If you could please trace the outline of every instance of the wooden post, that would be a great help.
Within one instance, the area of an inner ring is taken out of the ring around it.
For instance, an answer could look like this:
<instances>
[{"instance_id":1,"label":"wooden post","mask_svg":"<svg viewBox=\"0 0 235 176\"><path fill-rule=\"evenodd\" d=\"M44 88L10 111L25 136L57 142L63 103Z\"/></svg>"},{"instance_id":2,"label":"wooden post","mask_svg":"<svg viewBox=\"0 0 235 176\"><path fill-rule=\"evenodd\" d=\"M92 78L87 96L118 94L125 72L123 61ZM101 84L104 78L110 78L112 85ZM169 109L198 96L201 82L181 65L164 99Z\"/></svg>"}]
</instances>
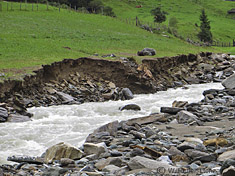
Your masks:
<instances>
[{"instance_id":1,"label":"wooden post","mask_svg":"<svg viewBox=\"0 0 235 176\"><path fill-rule=\"evenodd\" d=\"M59 13L60 11L61 5L59 3Z\"/></svg>"},{"instance_id":2,"label":"wooden post","mask_svg":"<svg viewBox=\"0 0 235 176\"><path fill-rule=\"evenodd\" d=\"M7 12L8 10L8 1L7 3Z\"/></svg>"},{"instance_id":3,"label":"wooden post","mask_svg":"<svg viewBox=\"0 0 235 176\"><path fill-rule=\"evenodd\" d=\"M11 12L13 9L13 3L11 1Z\"/></svg>"},{"instance_id":4,"label":"wooden post","mask_svg":"<svg viewBox=\"0 0 235 176\"><path fill-rule=\"evenodd\" d=\"M38 10L38 1L37 3L37 12Z\"/></svg>"},{"instance_id":5,"label":"wooden post","mask_svg":"<svg viewBox=\"0 0 235 176\"><path fill-rule=\"evenodd\" d=\"M33 2L32 4L32 12L33 10Z\"/></svg>"},{"instance_id":6,"label":"wooden post","mask_svg":"<svg viewBox=\"0 0 235 176\"><path fill-rule=\"evenodd\" d=\"M76 6L76 4L74 8L76 13L77 10Z\"/></svg>"},{"instance_id":7,"label":"wooden post","mask_svg":"<svg viewBox=\"0 0 235 176\"><path fill-rule=\"evenodd\" d=\"M47 3L47 12L49 9L48 4L48 0Z\"/></svg>"},{"instance_id":8,"label":"wooden post","mask_svg":"<svg viewBox=\"0 0 235 176\"><path fill-rule=\"evenodd\" d=\"M21 1L20 3L20 12L21 10Z\"/></svg>"}]
</instances>

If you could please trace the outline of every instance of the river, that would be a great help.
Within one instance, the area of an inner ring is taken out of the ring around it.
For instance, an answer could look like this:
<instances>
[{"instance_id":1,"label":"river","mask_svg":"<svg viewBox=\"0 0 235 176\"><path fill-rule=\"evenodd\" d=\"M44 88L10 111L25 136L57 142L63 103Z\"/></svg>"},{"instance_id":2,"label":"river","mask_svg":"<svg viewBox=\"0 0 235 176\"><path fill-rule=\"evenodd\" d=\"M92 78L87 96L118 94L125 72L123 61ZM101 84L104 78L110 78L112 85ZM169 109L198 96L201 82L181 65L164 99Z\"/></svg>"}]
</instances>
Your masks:
<instances>
[{"instance_id":1,"label":"river","mask_svg":"<svg viewBox=\"0 0 235 176\"><path fill-rule=\"evenodd\" d=\"M178 100L192 102L198 102L203 98L202 91L213 88L218 89L224 89L220 83L208 83L210 84L191 85L187 86L189 89L176 88L178 89L171 89L153 94L143 94L135 95L134 99L125 101L92 102L79 105L66 105L46 107L36 107L28 109L28 111L34 114L32 121L20 123L0 123L0 164L6 163L7 156L18 155L40 156L49 147L60 142L66 142L78 147L82 145L87 135L100 126L109 122L116 120L126 120L132 118L144 116L158 112L162 106L170 106L174 100ZM119 107L123 106L131 103L135 103L141 107L141 111L119 111Z\"/></svg>"}]
</instances>

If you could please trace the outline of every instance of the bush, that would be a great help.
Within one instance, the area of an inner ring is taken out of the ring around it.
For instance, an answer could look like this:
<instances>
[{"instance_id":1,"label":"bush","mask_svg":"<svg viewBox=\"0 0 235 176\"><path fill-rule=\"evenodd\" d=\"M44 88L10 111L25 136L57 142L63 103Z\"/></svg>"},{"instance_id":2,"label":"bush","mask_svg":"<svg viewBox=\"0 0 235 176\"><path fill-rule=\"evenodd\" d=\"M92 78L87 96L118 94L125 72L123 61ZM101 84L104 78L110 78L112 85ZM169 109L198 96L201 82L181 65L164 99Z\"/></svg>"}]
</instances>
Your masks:
<instances>
[{"instance_id":1,"label":"bush","mask_svg":"<svg viewBox=\"0 0 235 176\"><path fill-rule=\"evenodd\" d=\"M114 13L112 8L109 6L105 6L103 10L103 14L107 16L116 17L115 13Z\"/></svg>"},{"instance_id":2,"label":"bush","mask_svg":"<svg viewBox=\"0 0 235 176\"><path fill-rule=\"evenodd\" d=\"M162 22L166 21L166 14L169 14L167 12L163 11L161 11L161 7L157 7L157 8L151 10L151 14L154 15L154 22L158 23L162 23Z\"/></svg>"}]
</instances>

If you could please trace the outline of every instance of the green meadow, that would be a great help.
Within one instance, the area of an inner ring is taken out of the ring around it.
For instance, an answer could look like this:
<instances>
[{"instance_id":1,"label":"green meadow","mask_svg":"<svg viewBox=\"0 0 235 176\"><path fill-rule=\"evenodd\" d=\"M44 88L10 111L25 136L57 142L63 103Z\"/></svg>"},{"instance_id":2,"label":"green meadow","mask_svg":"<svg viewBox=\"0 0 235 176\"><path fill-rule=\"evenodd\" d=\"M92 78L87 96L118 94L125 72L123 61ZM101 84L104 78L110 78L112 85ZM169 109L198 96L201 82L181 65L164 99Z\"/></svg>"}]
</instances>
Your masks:
<instances>
[{"instance_id":1,"label":"green meadow","mask_svg":"<svg viewBox=\"0 0 235 176\"><path fill-rule=\"evenodd\" d=\"M137 16L147 22L152 22L153 18L149 12L155 6L161 4L163 9L169 12L167 19L171 16L175 16L179 22L178 27L178 33L185 38L192 34L191 38L196 40L196 32L195 23L199 23L199 18L201 6L199 6L193 11L191 5L187 5L191 8L175 6L180 3L173 0L164 1L144 0L142 8L136 8L136 2L128 3L128 0L104 0L104 3L111 6L118 18L113 18L101 15L80 13L64 9L60 9L50 6L48 11L46 5L39 5L37 11L35 5L32 12L32 4L22 4L21 9L19 3L8 3L8 12L6 2L2 2L2 11L0 11L0 73L5 73L7 77L27 73L43 65L69 58L75 59L81 57L94 57L95 53L99 57L112 53L121 57L133 57L140 62L142 57L136 56L137 51L141 50L146 47L155 48L158 54L153 57L173 56L181 54L198 53L202 51L225 52L235 54L235 48L205 47L200 47L192 45L170 34L164 33L153 34L137 27L133 24L127 24L122 19L129 18L134 18ZM221 15L214 16L213 7L210 12L208 7L208 18L211 20L212 32L216 40L228 41L235 37L234 20ZM221 14L233 5L228 6L221 8ZM205 0L204 4L209 3L209 0ZM217 3L211 3L214 8ZM164 22L166 26L168 21ZM169 37L164 36L165 34Z\"/></svg>"}]
</instances>

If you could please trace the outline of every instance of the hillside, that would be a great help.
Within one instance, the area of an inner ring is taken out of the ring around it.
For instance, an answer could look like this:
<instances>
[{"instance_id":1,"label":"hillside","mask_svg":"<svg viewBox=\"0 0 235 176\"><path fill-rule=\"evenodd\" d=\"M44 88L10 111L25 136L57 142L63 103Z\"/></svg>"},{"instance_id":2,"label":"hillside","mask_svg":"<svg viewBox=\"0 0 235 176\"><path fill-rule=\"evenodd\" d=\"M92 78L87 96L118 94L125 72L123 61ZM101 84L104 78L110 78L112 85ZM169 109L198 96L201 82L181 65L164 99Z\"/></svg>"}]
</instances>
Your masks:
<instances>
[{"instance_id":1,"label":"hillside","mask_svg":"<svg viewBox=\"0 0 235 176\"><path fill-rule=\"evenodd\" d=\"M146 23L149 22L153 22L153 16L151 16L150 11L156 7L161 7L162 10L168 12L167 19L163 24L168 26L169 20L170 18L174 17L178 20L177 30L179 35L185 39L189 38L195 41L198 40L196 36L199 30L200 21L199 18L202 9L204 8L209 19L211 23L211 29L213 36L214 41L228 42L232 42L233 39L235 39L235 32L234 28L235 20L235 15L228 15L227 11L235 7L235 1L213 0L177 0L179 1L171 0L164 1L158 0L124 0L120 1L112 0L103 0L105 4L111 6L116 14L118 18L130 18L135 19L136 15L138 18ZM136 8L137 5L141 5L141 8Z\"/></svg>"},{"instance_id":2,"label":"hillside","mask_svg":"<svg viewBox=\"0 0 235 176\"><path fill-rule=\"evenodd\" d=\"M142 13L141 19L143 16L147 20L153 18L140 9L136 9L134 5L126 5L127 1L105 1L113 7L115 3L119 3L120 7L114 9L118 18L113 18L99 15L79 13L67 10L60 9L53 7L49 7L48 11L46 5L39 5L38 10L32 11L32 4L22 5L23 10L19 10L20 3L8 3L9 9L7 12L7 2L2 2L3 9L0 13L0 73L5 73L6 76L12 76L29 72L39 67L43 64L47 64L67 58L77 58L85 56L93 56L95 53L98 57L113 53L118 56L134 56L137 60L141 60L136 55L137 51L147 47L155 48L157 51L157 57L172 56L180 54L195 53L202 51L215 51L220 52L223 50L216 48L204 48L191 45L171 35L165 37L161 34L153 34L137 27L132 24L127 24L119 19L123 18L132 12L132 17ZM146 4L154 1L145 1Z\"/></svg>"}]
</instances>

